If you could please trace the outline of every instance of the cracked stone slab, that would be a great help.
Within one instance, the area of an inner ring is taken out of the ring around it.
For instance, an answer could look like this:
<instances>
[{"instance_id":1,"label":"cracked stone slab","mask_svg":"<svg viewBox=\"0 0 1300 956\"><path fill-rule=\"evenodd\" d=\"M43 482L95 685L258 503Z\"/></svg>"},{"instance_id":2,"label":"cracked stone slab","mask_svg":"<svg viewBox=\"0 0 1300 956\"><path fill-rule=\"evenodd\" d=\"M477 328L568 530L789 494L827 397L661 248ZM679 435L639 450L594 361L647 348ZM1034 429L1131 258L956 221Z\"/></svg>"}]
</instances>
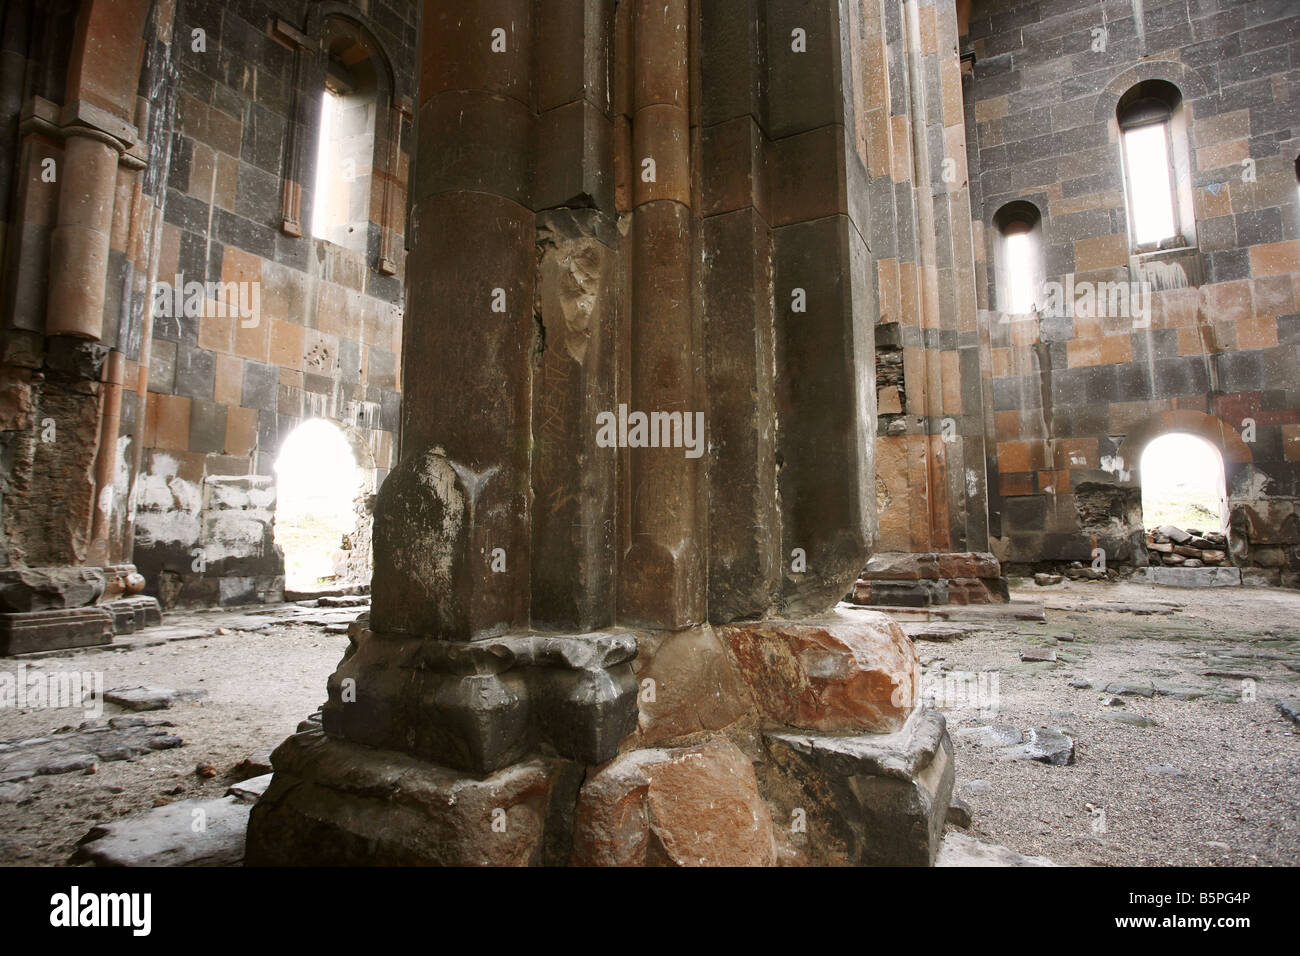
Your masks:
<instances>
[{"instance_id":1,"label":"cracked stone slab","mask_svg":"<svg viewBox=\"0 0 1300 956\"><path fill-rule=\"evenodd\" d=\"M217 799L179 801L126 819L94 826L81 841L68 863L112 867L173 866L233 866L242 862L251 804L231 794Z\"/></svg>"},{"instance_id":2,"label":"cracked stone slab","mask_svg":"<svg viewBox=\"0 0 1300 956\"><path fill-rule=\"evenodd\" d=\"M87 721L76 727L44 736L0 743L0 782L20 781L36 776L61 774L89 770L100 761L126 760L156 750L169 749L183 745L183 741L168 731L174 725L167 721L135 716L123 716L104 721Z\"/></svg>"}]
</instances>

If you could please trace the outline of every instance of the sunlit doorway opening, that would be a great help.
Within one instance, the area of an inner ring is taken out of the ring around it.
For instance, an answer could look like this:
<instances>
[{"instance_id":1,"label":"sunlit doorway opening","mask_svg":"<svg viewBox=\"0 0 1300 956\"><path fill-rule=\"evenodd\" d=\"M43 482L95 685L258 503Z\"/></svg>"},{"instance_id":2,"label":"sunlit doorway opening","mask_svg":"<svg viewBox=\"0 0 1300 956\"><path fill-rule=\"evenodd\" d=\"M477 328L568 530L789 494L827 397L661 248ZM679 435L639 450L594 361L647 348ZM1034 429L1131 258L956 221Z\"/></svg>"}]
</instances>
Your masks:
<instances>
[{"instance_id":1,"label":"sunlit doorway opening","mask_svg":"<svg viewBox=\"0 0 1300 956\"><path fill-rule=\"evenodd\" d=\"M1143 522L1148 529L1170 524L1184 530L1219 532L1226 528L1226 500L1224 464L1220 452L1208 441L1187 433L1170 433L1152 440L1143 452L1140 464Z\"/></svg>"},{"instance_id":2,"label":"sunlit doorway opening","mask_svg":"<svg viewBox=\"0 0 1300 956\"><path fill-rule=\"evenodd\" d=\"M321 419L312 419L300 424L286 440L275 465L277 492L275 538L284 553L286 591L311 591L331 588L345 576L349 551L358 520L358 503L363 491L364 476L346 436L339 427Z\"/></svg>"}]
</instances>

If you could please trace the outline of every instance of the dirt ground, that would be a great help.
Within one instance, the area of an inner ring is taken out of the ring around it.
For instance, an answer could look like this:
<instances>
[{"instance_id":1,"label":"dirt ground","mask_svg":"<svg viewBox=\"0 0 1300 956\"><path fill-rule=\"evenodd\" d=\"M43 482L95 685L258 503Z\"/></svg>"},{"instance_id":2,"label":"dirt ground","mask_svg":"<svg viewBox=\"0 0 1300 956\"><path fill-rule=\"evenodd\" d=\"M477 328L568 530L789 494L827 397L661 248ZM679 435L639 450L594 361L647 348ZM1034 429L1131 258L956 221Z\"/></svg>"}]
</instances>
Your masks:
<instances>
[{"instance_id":1,"label":"dirt ground","mask_svg":"<svg viewBox=\"0 0 1300 956\"><path fill-rule=\"evenodd\" d=\"M1249 588L1191 589L1069 581L1054 587L1015 587L1012 599L1043 602L1048 623L989 628L948 643L917 642L927 672L997 673L998 713L955 709L948 714L956 751L957 793L972 807L972 836L1065 865L1296 865L1300 860L1300 743L1296 726L1277 712L1276 701L1300 696L1300 592ZM1064 767L1008 758L1005 748L983 746L960 733L961 729L992 724L1063 730L1075 740L1075 763ZM1107 706L1105 687L1118 683L1166 691L1151 697L1119 696L1122 706ZM1025 663L1018 655L1025 649L1055 650L1058 662ZM1149 727L1120 722L1144 717ZM1091 683L1089 688L1071 688L1070 681Z\"/></svg>"},{"instance_id":2,"label":"dirt ground","mask_svg":"<svg viewBox=\"0 0 1300 956\"><path fill-rule=\"evenodd\" d=\"M970 674L996 677L996 711L954 706L947 711L956 749L957 791L972 809L971 836L1033 856L1074 865L1294 865L1300 862L1300 740L1274 702L1300 697L1300 592L1262 589L1168 589L1141 585L1068 582L1050 588L1016 587L1013 598L1045 604L1048 623L972 625L957 639L916 644L933 687L950 687ZM206 696L148 714L171 721L184 746L123 761L101 761L95 772L41 776L0 787L0 865L63 864L93 823L131 815L166 801L220 796L233 780L230 770L256 751L275 746L323 702L325 682L346 648L347 636L304 623L265 622L257 632L236 631L113 652L82 652L25 662L29 669L103 671L104 687L144 685L207 690ZM981 745L963 730L990 725L1062 729L1075 741L1075 763L1062 767L1008 758L1009 748ZM86 719L81 710L2 709L0 741L43 735ZM1055 651L1058 661L1031 663L1019 658L1024 651ZM1150 698L1105 692L1113 684L1156 691ZM216 766L217 776L205 779L194 772L200 763ZM0 671L17 672L19 660L4 659ZM109 704L104 718L128 712Z\"/></svg>"},{"instance_id":3,"label":"dirt ground","mask_svg":"<svg viewBox=\"0 0 1300 956\"><path fill-rule=\"evenodd\" d=\"M0 799L0 865L60 865L94 823L133 815L165 801L220 797L234 780L228 771L258 750L276 746L324 702L326 681L347 648L347 635L325 633L324 628L290 624L272 627L262 632L236 632L118 652L84 653L27 661L27 669L104 671L104 688L141 685L206 690L208 695L144 715L174 722L171 732L185 741L183 746L124 761L100 761L96 772L38 776L14 786L15 791ZM81 709L0 710L0 741L42 735L87 719ZM217 776L205 779L195 773L200 763L217 767ZM112 704L104 704L104 719L131 712ZM0 659L0 671L16 672L17 659Z\"/></svg>"}]
</instances>

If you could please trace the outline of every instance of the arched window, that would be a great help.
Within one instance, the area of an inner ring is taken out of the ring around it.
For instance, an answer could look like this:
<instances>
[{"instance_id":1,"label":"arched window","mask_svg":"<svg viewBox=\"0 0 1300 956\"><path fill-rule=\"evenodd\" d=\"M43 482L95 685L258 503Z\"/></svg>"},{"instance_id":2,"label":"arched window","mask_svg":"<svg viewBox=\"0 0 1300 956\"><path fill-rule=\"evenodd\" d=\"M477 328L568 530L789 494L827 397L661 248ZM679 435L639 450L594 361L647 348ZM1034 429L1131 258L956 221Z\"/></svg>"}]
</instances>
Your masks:
<instances>
[{"instance_id":1,"label":"arched window","mask_svg":"<svg viewBox=\"0 0 1300 956\"><path fill-rule=\"evenodd\" d=\"M1009 315L1024 315L1032 313L1039 307L1044 276L1041 248L1041 216L1034 204L1024 201L1017 201L1003 205L993 217L997 235L995 258L998 309Z\"/></svg>"},{"instance_id":2,"label":"arched window","mask_svg":"<svg viewBox=\"0 0 1300 956\"><path fill-rule=\"evenodd\" d=\"M1131 242L1135 251L1148 251L1194 244L1194 217L1191 212L1190 167L1181 94L1174 85L1162 80L1148 80L1134 86L1120 98L1116 114L1119 126Z\"/></svg>"},{"instance_id":3,"label":"arched window","mask_svg":"<svg viewBox=\"0 0 1300 956\"><path fill-rule=\"evenodd\" d=\"M375 137L379 111L385 100L383 78L374 52L360 28L346 19L332 18L325 25L322 47L326 59L325 82L321 98L312 222L312 235L361 253L367 252L371 217L370 201L374 182Z\"/></svg>"}]
</instances>

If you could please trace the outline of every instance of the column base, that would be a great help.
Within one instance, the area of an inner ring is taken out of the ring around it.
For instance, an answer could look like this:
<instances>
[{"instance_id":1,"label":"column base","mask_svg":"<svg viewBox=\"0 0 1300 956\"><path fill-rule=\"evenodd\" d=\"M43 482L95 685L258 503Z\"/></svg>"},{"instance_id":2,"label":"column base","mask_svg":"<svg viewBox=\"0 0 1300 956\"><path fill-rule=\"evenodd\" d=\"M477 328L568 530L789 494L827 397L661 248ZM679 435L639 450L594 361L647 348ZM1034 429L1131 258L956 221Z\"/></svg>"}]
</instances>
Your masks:
<instances>
[{"instance_id":1,"label":"column base","mask_svg":"<svg viewBox=\"0 0 1300 956\"><path fill-rule=\"evenodd\" d=\"M273 753L274 776L270 785L251 813L244 864L252 866L496 866L563 865L569 861L573 816L584 765L561 758L536 756L480 778L394 751L379 750L310 731L287 738Z\"/></svg>"}]
</instances>

